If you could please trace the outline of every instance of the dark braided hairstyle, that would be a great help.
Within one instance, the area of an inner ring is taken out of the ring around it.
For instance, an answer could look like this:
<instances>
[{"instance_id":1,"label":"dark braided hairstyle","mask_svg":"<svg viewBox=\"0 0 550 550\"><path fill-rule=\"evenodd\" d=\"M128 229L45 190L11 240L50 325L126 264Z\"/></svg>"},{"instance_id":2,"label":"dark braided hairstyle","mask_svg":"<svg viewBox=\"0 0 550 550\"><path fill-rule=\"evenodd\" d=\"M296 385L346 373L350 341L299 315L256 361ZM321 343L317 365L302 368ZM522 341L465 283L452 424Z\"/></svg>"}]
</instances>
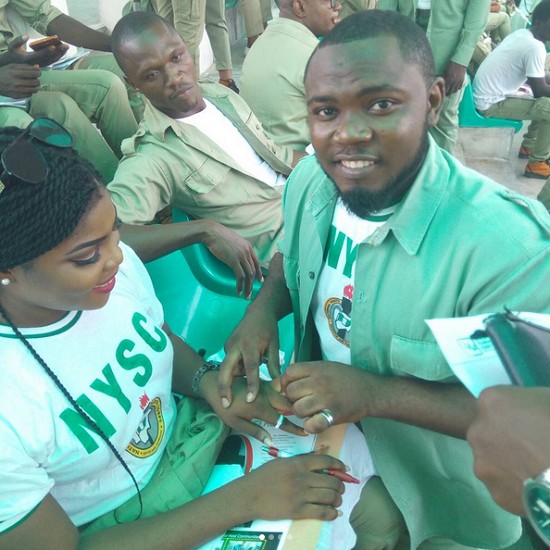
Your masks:
<instances>
[{"instance_id":1,"label":"dark braided hairstyle","mask_svg":"<svg viewBox=\"0 0 550 550\"><path fill-rule=\"evenodd\" d=\"M31 263L35 259L53 249L72 234L82 219L101 198L104 187L99 174L89 162L81 158L73 148L58 148L33 140L33 144L41 153L49 169L45 181L38 184L26 183L13 176L1 176L6 188L0 193L0 271ZM130 476L136 488L140 505L139 518L143 508L141 493L137 482L128 465L103 431L91 417L81 408L62 382L12 321L0 301L0 314L43 369L74 408L107 445ZM0 155L23 131L16 128L2 128L0 132Z\"/></svg>"},{"instance_id":2,"label":"dark braided hairstyle","mask_svg":"<svg viewBox=\"0 0 550 550\"><path fill-rule=\"evenodd\" d=\"M33 144L40 150L49 168L49 173L45 181L39 184L24 184L14 176L4 177L6 187L0 195L0 270L5 270L27 263L52 249L73 233L81 219L100 198L102 189L101 178L92 166L72 149L62 149L50 146L34 140ZM2 128L0 132L0 153L21 134L21 130L14 128Z\"/></svg>"}]
</instances>

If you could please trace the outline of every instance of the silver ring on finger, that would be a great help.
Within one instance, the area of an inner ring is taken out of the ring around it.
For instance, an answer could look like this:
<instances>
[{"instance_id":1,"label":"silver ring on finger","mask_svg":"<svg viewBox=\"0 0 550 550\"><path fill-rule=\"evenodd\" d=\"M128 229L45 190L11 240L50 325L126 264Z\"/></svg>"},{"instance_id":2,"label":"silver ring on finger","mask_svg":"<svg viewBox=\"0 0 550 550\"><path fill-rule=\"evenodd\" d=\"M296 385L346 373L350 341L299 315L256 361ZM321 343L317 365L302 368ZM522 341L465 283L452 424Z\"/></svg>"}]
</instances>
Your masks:
<instances>
[{"instance_id":1,"label":"silver ring on finger","mask_svg":"<svg viewBox=\"0 0 550 550\"><path fill-rule=\"evenodd\" d=\"M334 423L334 418L330 410L325 408L320 411L319 412L320 416L321 414L327 422L328 423L328 427L330 427L335 424Z\"/></svg>"}]
</instances>

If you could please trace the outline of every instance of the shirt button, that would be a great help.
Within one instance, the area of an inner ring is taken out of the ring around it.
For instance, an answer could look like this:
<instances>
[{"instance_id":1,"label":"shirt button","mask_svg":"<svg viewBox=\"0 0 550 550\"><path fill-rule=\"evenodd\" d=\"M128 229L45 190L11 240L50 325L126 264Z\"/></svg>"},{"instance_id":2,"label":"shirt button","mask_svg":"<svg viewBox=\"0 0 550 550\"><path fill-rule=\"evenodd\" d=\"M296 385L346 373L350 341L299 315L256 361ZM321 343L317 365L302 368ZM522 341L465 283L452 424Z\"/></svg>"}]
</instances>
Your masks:
<instances>
[{"instance_id":1,"label":"shirt button","mask_svg":"<svg viewBox=\"0 0 550 550\"><path fill-rule=\"evenodd\" d=\"M314 279L315 277L315 273L312 271L309 272L309 277L310 279Z\"/></svg>"}]
</instances>

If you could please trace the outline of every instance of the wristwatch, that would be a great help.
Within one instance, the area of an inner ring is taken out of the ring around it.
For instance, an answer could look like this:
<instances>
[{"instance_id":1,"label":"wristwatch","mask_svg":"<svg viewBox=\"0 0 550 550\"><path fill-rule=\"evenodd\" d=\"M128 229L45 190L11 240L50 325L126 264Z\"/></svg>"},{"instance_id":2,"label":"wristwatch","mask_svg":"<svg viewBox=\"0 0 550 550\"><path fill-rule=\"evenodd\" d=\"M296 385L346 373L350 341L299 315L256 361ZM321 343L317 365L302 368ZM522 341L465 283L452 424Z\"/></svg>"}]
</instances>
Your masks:
<instances>
[{"instance_id":1,"label":"wristwatch","mask_svg":"<svg viewBox=\"0 0 550 550\"><path fill-rule=\"evenodd\" d=\"M524 482L523 497L524 507L528 518L538 535L542 538L546 545L550 546L550 467L533 479L528 479Z\"/></svg>"}]
</instances>

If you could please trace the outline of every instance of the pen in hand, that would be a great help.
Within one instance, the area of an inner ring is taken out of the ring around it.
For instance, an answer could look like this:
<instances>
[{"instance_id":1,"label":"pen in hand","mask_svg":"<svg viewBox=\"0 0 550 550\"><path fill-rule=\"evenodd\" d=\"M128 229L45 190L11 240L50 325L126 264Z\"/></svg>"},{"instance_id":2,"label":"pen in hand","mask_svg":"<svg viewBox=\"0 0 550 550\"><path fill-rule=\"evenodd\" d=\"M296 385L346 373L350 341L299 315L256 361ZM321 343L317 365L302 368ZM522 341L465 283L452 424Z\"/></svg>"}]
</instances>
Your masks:
<instances>
[{"instance_id":1,"label":"pen in hand","mask_svg":"<svg viewBox=\"0 0 550 550\"><path fill-rule=\"evenodd\" d=\"M344 482L351 483L359 484L360 480L344 472L338 470L332 469L322 469L321 472L338 478L339 479Z\"/></svg>"},{"instance_id":2,"label":"pen in hand","mask_svg":"<svg viewBox=\"0 0 550 550\"><path fill-rule=\"evenodd\" d=\"M289 458L295 456L295 455L286 451L278 449L279 448L274 447L262 446L262 451L263 451L269 454L270 456L275 457L280 457Z\"/></svg>"},{"instance_id":3,"label":"pen in hand","mask_svg":"<svg viewBox=\"0 0 550 550\"><path fill-rule=\"evenodd\" d=\"M351 483L359 484L360 480L344 472L334 469L322 469L321 472L322 473L336 477L344 482ZM267 452L270 456L277 457L282 457L286 458L296 456L286 451L278 449L274 447L262 446L262 451Z\"/></svg>"}]
</instances>

